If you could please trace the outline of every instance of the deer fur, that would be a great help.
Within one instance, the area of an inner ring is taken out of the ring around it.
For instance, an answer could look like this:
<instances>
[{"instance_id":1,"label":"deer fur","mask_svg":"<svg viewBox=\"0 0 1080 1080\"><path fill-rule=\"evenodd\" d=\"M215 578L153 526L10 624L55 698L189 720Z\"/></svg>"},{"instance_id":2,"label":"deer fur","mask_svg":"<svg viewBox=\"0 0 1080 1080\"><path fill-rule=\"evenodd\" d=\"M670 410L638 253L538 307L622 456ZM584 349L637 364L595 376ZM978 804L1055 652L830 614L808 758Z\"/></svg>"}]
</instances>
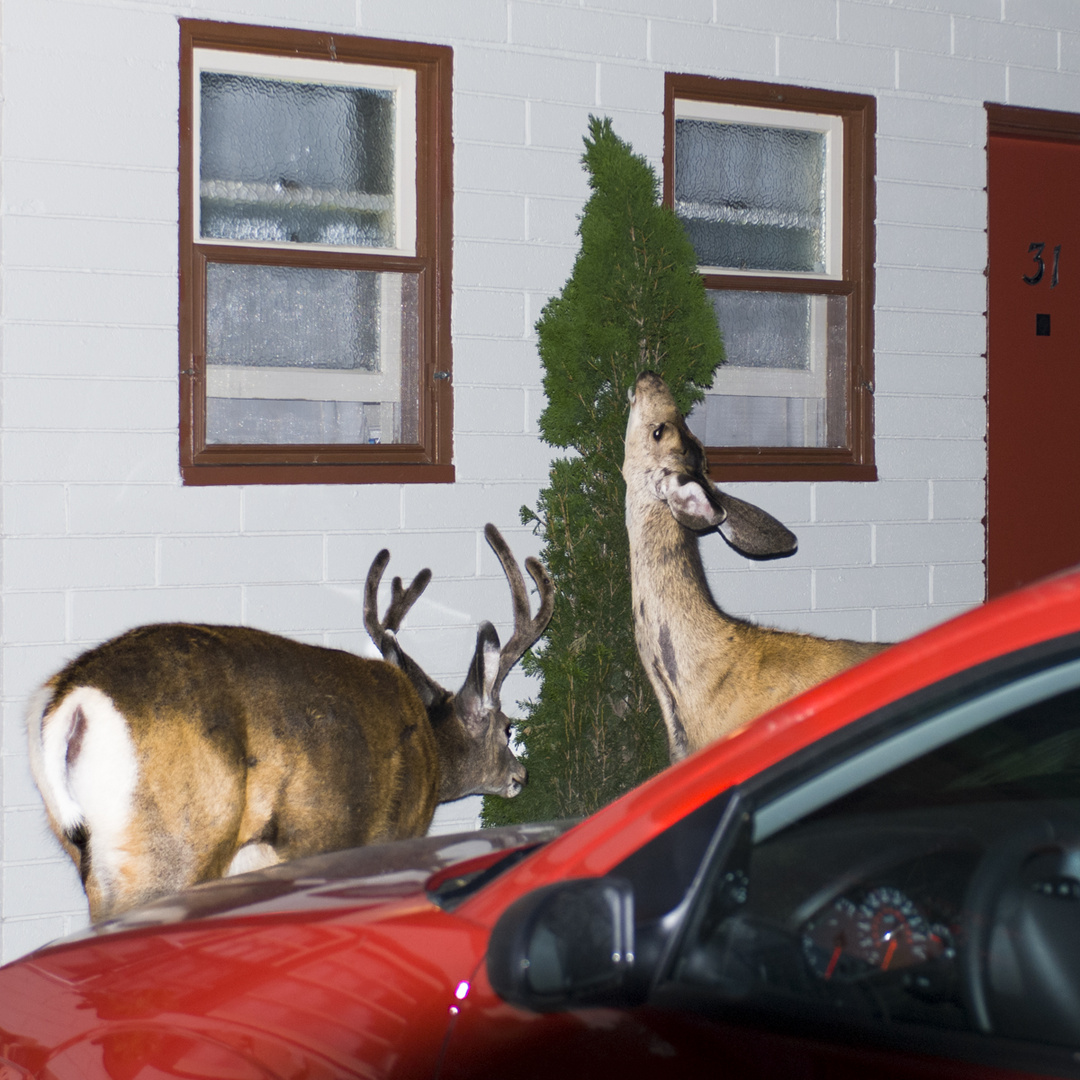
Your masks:
<instances>
[{"instance_id":1,"label":"deer fur","mask_svg":"<svg viewBox=\"0 0 1080 1080\"><path fill-rule=\"evenodd\" d=\"M622 472L626 483L626 520L630 551L633 613L638 654L657 696L665 720L671 760L676 761L720 737L733 732L767 710L888 646L883 644L830 639L772 629L727 615L716 603L708 587L699 549L699 533L716 528L737 551L752 557L771 557L793 553L798 541L786 527L756 506L723 493L708 480L705 450L687 426L661 376L644 371L632 387Z\"/></svg>"},{"instance_id":2,"label":"deer fur","mask_svg":"<svg viewBox=\"0 0 1080 1080\"><path fill-rule=\"evenodd\" d=\"M510 580L517 624L511 652L502 649L492 624L482 623L467 677L456 695L438 686L398 646L393 632L431 577L424 570L409 590L409 605L392 605L392 642L377 642L387 659L369 659L240 626L161 624L137 627L79 656L45 683L31 703L28 721L30 764L54 833L79 870L94 922L190 885L310 854L425 834L437 803L477 792L515 796L525 781L525 771L508 746L509 722L499 707L499 685L514 661L540 636L550 618L553 590L543 566L530 559L529 570L542 592L540 613L532 620L521 574L496 529L486 529ZM368 573L365 622L389 554L383 550Z\"/></svg>"}]
</instances>

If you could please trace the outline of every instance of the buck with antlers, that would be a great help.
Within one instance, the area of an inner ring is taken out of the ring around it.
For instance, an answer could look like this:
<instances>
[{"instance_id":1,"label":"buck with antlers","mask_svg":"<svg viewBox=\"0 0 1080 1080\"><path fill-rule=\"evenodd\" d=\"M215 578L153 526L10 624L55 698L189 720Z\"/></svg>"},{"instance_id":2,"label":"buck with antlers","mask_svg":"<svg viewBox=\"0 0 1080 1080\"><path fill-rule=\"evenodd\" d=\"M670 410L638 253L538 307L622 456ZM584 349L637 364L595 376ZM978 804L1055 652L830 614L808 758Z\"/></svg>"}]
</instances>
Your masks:
<instances>
[{"instance_id":1,"label":"buck with antlers","mask_svg":"<svg viewBox=\"0 0 1080 1080\"><path fill-rule=\"evenodd\" d=\"M698 533L715 527L736 551L758 558L793 553L797 539L786 527L758 507L721 492L708 478L704 448L687 426L661 376L644 371L632 387L622 472L626 483L626 519L630 551L633 613L638 652L662 708L673 762L735 730L772 707L888 646L883 644L829 639L766 628L725 614L710 594L698 546Z\"/></svg>"},{"instance_id":2,"label":"buck with antlers","mask_svg":"<svg viewBox=\"0 0 1080 1080\"><path fill-rule=\"evenodd\" d=\"M244 627L166 624L138 627L81 655L43 685L31 705L28 723L31 767L54 832L79 869L94 921L198 882L251 870L303 855L425 834L437 803L477 792L514 796L525 782L525 770L508 747L509 722L500 707L499 688L508 671L543 632L552 613L553 588L544 567L532 557L525 563L541 595L535 618L520 570L501 535L490 523L484 530L509 580L516 630L504 649L491 623L481 624L468 676L456 695L437 685L400 649L395 632L431 577L425 569L406 591L396 579L386 620L377 619L377 590L390 553L381 550L369 572L365 593L365 622L385 660L369 659Z\"/></svg>"}]
</instances>

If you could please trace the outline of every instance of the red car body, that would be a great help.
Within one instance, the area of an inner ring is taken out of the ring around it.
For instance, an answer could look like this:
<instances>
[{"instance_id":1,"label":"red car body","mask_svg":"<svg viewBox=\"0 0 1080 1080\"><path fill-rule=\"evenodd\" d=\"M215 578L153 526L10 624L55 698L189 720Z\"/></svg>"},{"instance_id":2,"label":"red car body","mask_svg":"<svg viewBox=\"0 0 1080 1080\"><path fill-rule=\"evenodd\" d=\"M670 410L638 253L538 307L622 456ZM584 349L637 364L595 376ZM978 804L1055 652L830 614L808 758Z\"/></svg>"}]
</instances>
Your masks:
<instances>
[{"instance_id":1,"label":"red car body","mask_svg":"<svg viewBox=\"0 0 1080 1080\"><path fill-rule=\"evenodd\" d=\"M738 1019L705 1021L642 1008L596 1006L543 1013L510 1005L493 991L484 964L493 927L516 900L553 883L608 875L644 845L709 801L872 713L974 667L1046 642L1080 634L1080 572L1059 576L981 607L900 644L774 710L735 735L674 766L582 822L434 838L327 855L204 886L126 914L0 968L0 1080L183 1077L423 1077L597 1075L840 1076L997 1076L1041 1073L1038 1063L1014 1068L882 1048L804 1031L761 1028ZM472 884L453 905L435 900L490 868L491 881ZM1046 1071L1067 1069L1054 1057Z\"/></svg>"}]
</instances>

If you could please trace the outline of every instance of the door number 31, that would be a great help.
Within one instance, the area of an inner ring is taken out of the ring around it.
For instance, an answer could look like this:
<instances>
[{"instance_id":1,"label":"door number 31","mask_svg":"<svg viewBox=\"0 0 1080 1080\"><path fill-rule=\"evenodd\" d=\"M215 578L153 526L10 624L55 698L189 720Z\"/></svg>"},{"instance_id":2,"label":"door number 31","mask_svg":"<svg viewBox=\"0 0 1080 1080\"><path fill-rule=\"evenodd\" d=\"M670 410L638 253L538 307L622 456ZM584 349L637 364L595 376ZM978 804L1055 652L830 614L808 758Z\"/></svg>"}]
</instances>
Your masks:
<instances>
[{"instance_id":1,"label":"door number 31","mask_svg":"<svg viewBox=\"0 0 1080 1080\"><path fill-rule=\"evenodd\" d=\"M1041 242L1031 242L1028 251L1036 265L1035 273L1023 275L1023 280L1029 285L1037 285L1042 281L1046 269L1043 254L1046 244ZM1053 257L1050 281L1050 289L1057 286L1059 278L1059 263L1062 244L1058 244L1053 249Z\"/></svg>"}]
</instances>

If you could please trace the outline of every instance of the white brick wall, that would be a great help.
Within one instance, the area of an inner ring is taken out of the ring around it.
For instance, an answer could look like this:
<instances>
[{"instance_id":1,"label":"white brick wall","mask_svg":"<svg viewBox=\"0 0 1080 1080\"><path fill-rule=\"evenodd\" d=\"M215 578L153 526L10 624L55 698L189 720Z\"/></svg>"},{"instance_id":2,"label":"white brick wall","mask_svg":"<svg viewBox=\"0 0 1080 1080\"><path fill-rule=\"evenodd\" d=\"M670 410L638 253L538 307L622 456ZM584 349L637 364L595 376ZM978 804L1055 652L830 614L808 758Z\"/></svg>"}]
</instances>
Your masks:
<instances>
[{"instance_id":1,"label":"white brick wall","mask_svg":"<svg viewBox=\"0 0 1080 1080\"><path fill-rule=\"evenodd\" d=\"M361 625L361 585L373 553L389 545L395 573L432 565L436 578L410 618L408 646L433 674L456 687L471 653L476 623L487 616L508 629L507 590L479 529L496 520L521 555L538 548L516 514L545 481L549 452L535 436L543 402L533 327L543 305L564 283L576 252L575 220L588 190L578 159L589 113L611 115L617 131L656 164L660 159L663 74L666 70L794 83L876 94L878 103L877 484L740 485L736 490L791 523L802 543L793 559L761 565L739 558L717 539L705 545L711 584L729 609L787 627L885 639L903 636L978 602L982 593L985 391L985 100L1068 110L1080 99L1080 6L1069 0L586 0L478 0L450 5L423 0L1 0L3 112L0 116L0 345L3 367L0 496L3 500L2 808L0 949L7 960L86 921L77 878L49 837L26 766L21 710L34 685L81 648L139 622L180 618L243 622L367 652ZM456 486L183 489L178 481L176 415L177 16L256 22L447 43L455 48L455 175L454 333ZM475 799L440 811L442 828L472 823ZM503 696L510 703L531 693L525 678L514 673Z\"/></svg>"}]
</instances>

